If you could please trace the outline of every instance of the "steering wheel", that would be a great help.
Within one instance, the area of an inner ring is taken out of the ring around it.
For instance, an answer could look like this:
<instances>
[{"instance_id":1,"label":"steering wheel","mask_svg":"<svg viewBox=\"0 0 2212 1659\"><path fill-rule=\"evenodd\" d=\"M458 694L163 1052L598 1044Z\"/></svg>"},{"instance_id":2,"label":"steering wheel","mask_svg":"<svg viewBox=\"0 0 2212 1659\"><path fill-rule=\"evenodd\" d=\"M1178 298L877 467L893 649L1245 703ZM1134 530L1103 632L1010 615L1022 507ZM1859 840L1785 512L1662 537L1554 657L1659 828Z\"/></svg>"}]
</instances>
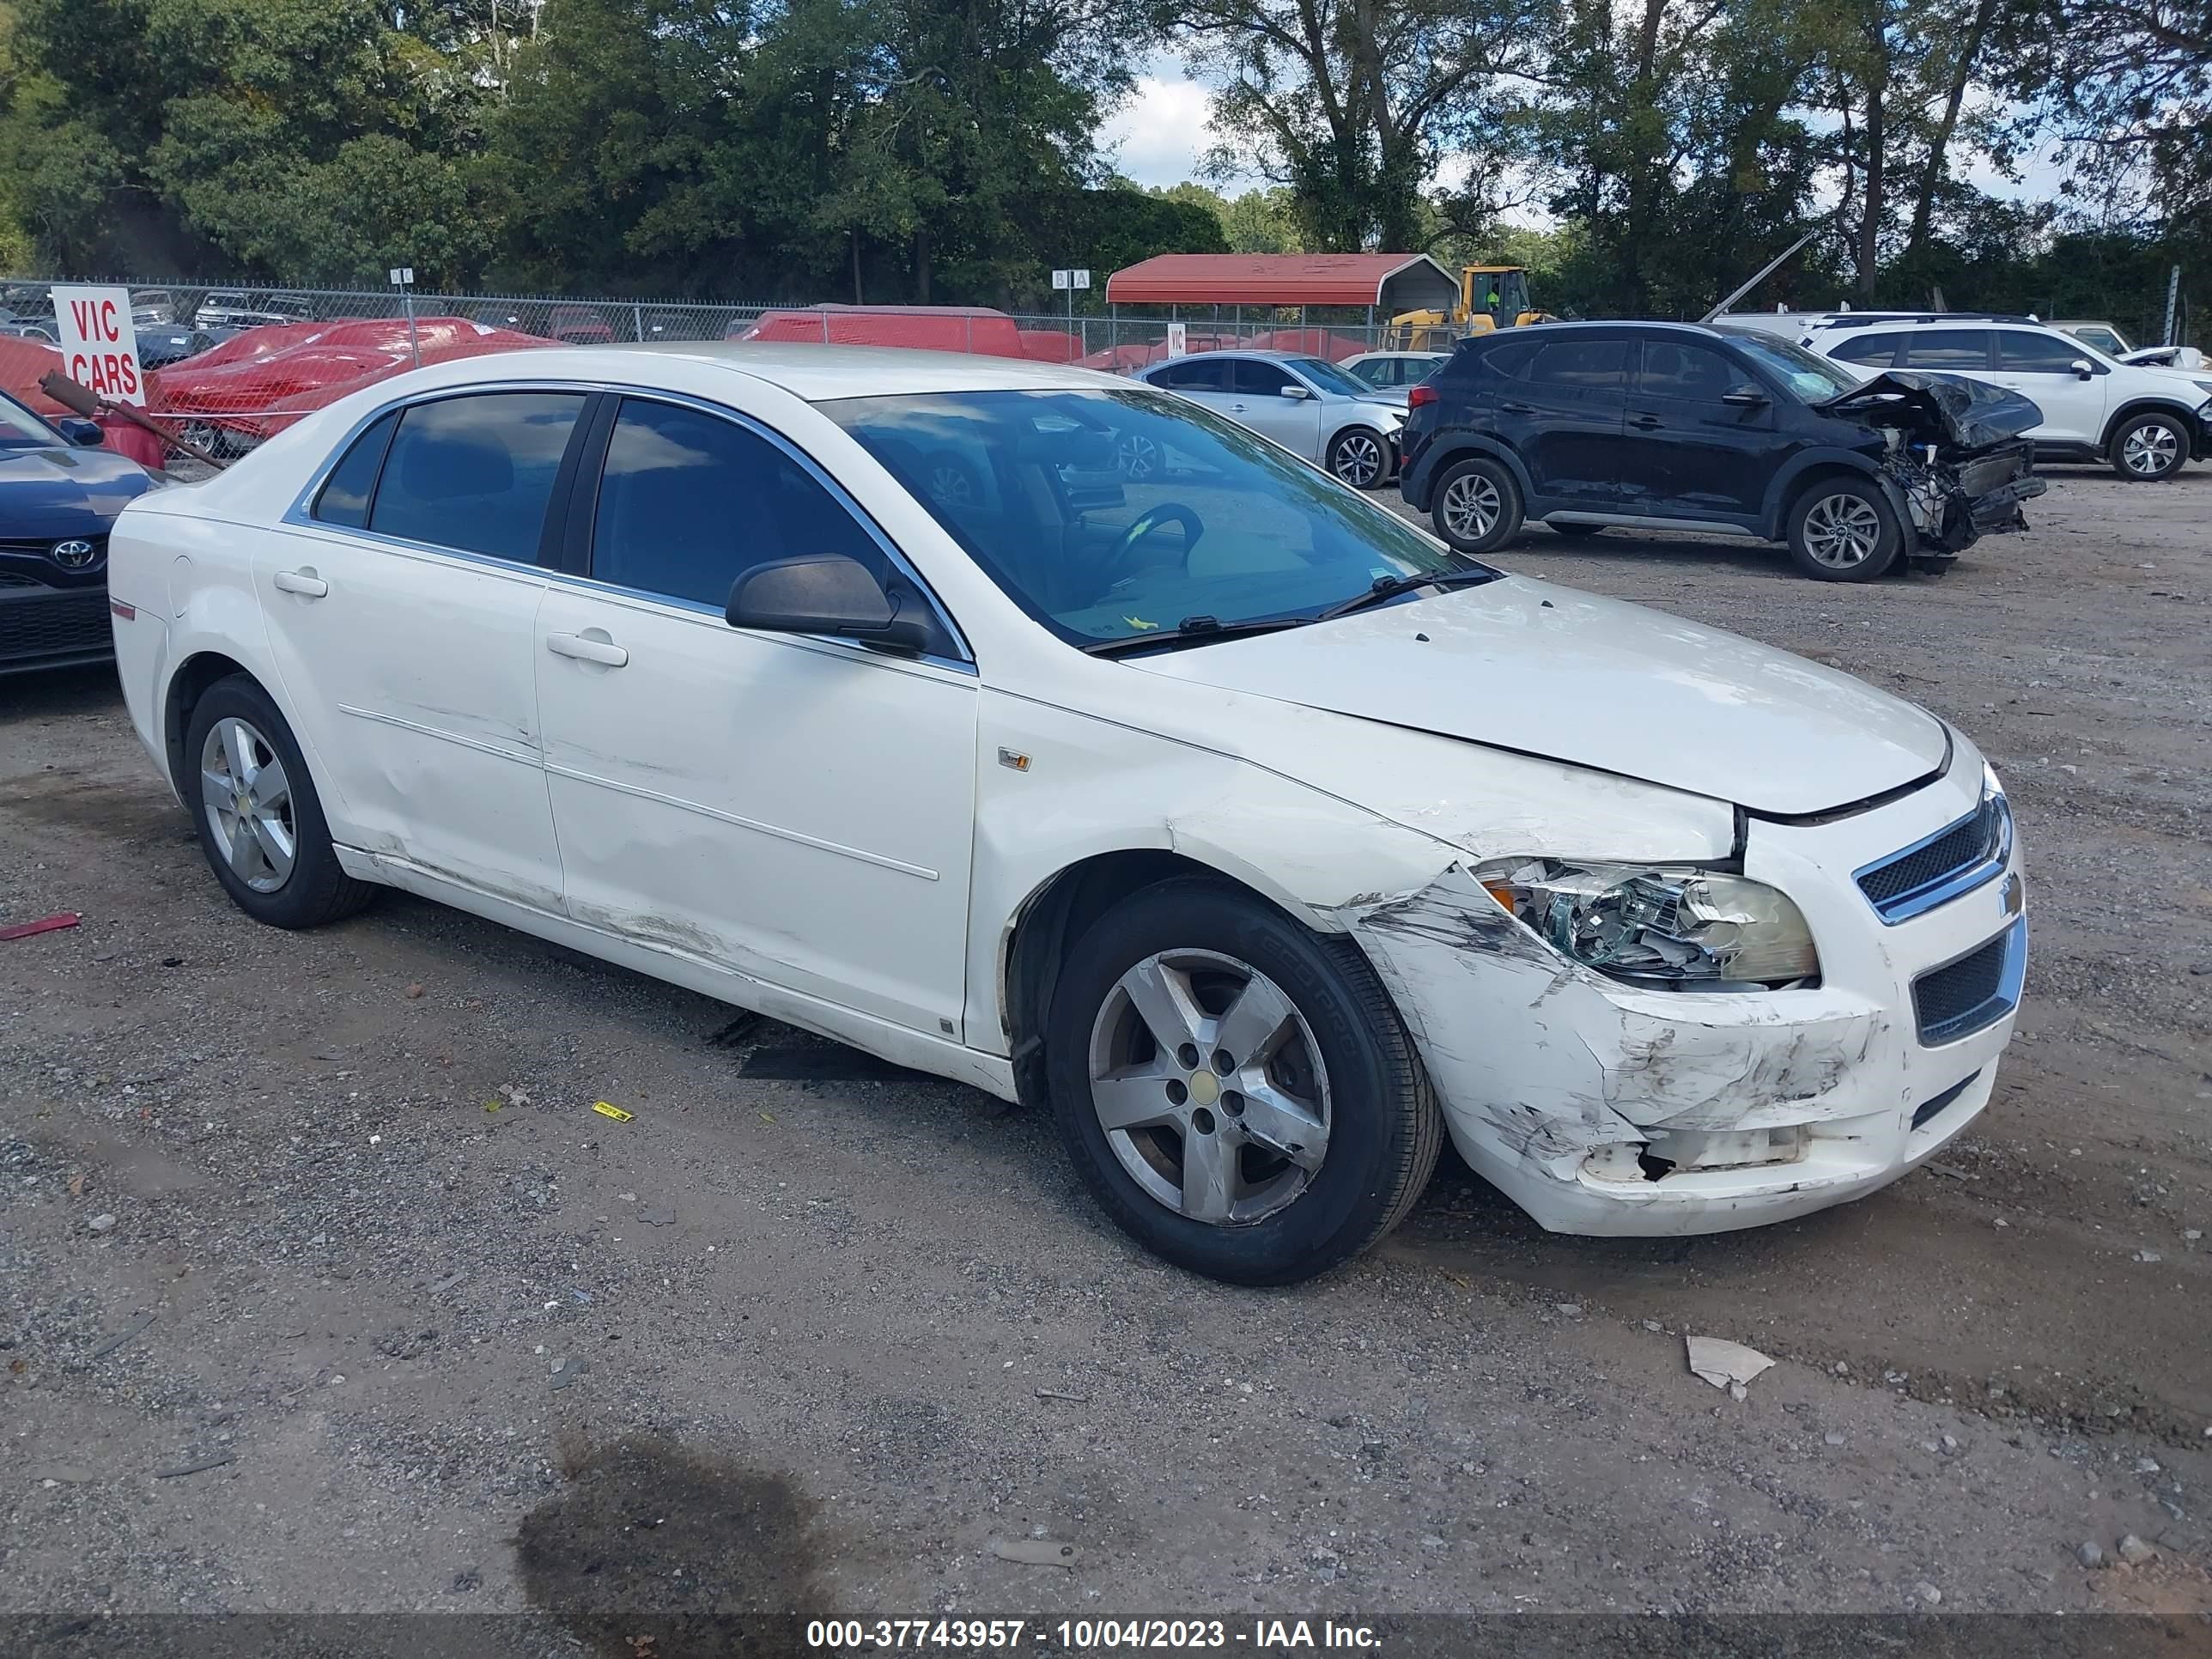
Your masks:
<instances>
[{"instance_id":1,"label":"steering wheel","mask_svg":"<svg viewBox=\"0 0 2212 1659\"><path fill-rule=\"evenodd\" d=\"M1137 546L1149 535L1167 523L1177 524L1183 531L1185 557L1205 532L1205 523L1193 509L1178 502L1163 502L1143 512L1130 524L1107 555L1104 563L1109 586L1122 578Z\"/></svg>"}]
</instances>

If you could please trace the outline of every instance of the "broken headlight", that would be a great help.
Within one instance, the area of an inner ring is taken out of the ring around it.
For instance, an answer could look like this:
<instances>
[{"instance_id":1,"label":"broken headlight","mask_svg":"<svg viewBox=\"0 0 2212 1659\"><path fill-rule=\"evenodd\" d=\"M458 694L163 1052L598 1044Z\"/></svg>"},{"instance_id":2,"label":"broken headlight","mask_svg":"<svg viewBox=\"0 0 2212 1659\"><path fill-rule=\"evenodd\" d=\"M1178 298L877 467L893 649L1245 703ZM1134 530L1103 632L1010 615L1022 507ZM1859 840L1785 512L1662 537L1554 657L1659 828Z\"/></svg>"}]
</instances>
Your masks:
<instances>
[{"instance_id":1,"label":"broken headlight","mask_svg":"<svg viewBox=\"0 0 2212 1659\"><path fill-rule=\"evenodd\" d=\"M1614 977L1662 988L1718 990L1769 988L1816 979L1820 966L1809 929L1795 902L1778 889L1735 875L1685 866L1645 866L1540 859L1511 859L1489 862L1475 872L1482 885L1504 908L1571 960Z\"/></svg>"}]
</instances>

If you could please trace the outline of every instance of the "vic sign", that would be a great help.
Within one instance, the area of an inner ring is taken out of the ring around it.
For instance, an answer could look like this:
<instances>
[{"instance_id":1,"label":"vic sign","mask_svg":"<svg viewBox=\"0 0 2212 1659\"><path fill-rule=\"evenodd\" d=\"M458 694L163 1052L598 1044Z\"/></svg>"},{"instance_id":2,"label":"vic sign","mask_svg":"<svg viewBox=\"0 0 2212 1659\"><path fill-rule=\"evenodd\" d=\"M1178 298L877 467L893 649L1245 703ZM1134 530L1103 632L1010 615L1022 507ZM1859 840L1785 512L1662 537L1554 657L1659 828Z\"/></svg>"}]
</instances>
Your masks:
<instances>
[{"instance_id":1,"label":"vic sign","mask_svg":"<svg viewBox=\"0 0 2212 1659\"><path fill-rule=\"evenodd\" d=\"M147 402L144 378L139 361L129 292L124 288L56 286L52 291L65 374L106 398L143 407Z\"/></svg>"}]
</instances>

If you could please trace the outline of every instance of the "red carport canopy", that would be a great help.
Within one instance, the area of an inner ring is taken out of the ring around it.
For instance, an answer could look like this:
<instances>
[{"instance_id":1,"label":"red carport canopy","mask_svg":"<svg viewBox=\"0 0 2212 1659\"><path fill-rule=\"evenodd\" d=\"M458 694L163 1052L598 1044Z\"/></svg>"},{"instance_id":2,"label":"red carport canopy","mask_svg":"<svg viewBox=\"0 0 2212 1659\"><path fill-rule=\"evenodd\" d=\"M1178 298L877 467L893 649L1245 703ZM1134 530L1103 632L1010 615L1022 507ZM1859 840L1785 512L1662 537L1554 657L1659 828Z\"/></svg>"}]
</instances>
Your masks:
<instances>
[{"instance_id":1,"label":"red carport canopy","mask_svg":"<svg viewBox=\"0 0 2212 1659\"><path fill-rule=\"evenodd\" d=\"M1457 295L1457 282L1427 255L1383 252L1302 255L1162 254L1114 273L1107 283L1107 299L1114 304L1386 307L1395 310L1449 304Z\"/></svg>"}]
</instances>

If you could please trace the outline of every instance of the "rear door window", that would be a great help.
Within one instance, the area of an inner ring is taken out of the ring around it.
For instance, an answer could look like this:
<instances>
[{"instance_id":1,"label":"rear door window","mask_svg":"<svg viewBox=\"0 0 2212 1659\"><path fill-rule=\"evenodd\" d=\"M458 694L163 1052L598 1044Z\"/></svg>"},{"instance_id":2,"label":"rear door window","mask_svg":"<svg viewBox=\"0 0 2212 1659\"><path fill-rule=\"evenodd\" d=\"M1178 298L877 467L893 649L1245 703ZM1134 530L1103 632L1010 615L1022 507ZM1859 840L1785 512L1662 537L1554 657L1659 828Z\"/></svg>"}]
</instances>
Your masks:
<instances>
[{"instance_id":1,"label":"rear door window","mask_svg":"<svg viewBox=\"0 0 2212 1659\"><path fill-rule=\"evenodd\" d=\"M838 553L858 560L883 580L889 562L869 532L799 463L767 438L732 421L687 407L625 398L611 435L600 481L592 544L591 574L601 582L722 610L739 574L757 564L805 554Z\"/></svg>"},{"instance_id":2,"label":"rear door window","mask_svg":"<svg viewBox=\"0 0 2212 1659\"><path fill-rule=\"evenodd\" d=\"M1538 385L1574 390L1620 392L1624 387L1632 341L1625 339L1589 339L1544 343L1540 345L1528 378Z\"/></svg>"},{"instance_id":3,"label":"rear door window","mask_svg":"<svg viewBox=\"0 0 2212 1659\"><path fill-rule=\"evenodd\" d=\"M1164 368L1150 377L1152 383L1175 391L1201 391L1223 392L1227 390L1230 368L1228 362L1199 357Z\"/></svg>"},{"instance_id":4,"label":"rear door window","mask_svg":"<svg viewBox=\"0 0 2212 1659\"><path fill-rule=\"evenodd\" d=\"M368 528L374 532L463 551L535 563L555 481L586 398L580 392L512 392L475 394L414 405L404 411L376 487Z\"/></svg>"},{"instance_id":5,"label":"rear door window","mask_svg":"<svg viewBox=\"0 0 2212 1659\"><path fill-rule=\"evenodd\" d=\"M327 477L316 500L313 516L322 521L353 528L366 528L371 496L398 416L395 411L380 416L358 436Z\"/></svg>"},{"instance_id":6,"label":"rear door window","mask_svg":"<svg viewBox=\"0 0 2212 1659\"><path fill-rule=\"evenodd\" d=\"M1903 365L1908 368L1966 373L1986 371L1990 366L1990 331L1936 329L1908 335Z\"/></svg>"},{"instance_id":7,"label":"rear door window","mask_svg":"<svg viewBox=\"0 0 2212 1659\"><path fill-rule=\"evenodd\" d=\"M1846 341L1826 354L1838 361L1875 367L1890 367L1895 364L1902 337L1894 331L1873 334Z\"/></svg>"}]
</instances>

